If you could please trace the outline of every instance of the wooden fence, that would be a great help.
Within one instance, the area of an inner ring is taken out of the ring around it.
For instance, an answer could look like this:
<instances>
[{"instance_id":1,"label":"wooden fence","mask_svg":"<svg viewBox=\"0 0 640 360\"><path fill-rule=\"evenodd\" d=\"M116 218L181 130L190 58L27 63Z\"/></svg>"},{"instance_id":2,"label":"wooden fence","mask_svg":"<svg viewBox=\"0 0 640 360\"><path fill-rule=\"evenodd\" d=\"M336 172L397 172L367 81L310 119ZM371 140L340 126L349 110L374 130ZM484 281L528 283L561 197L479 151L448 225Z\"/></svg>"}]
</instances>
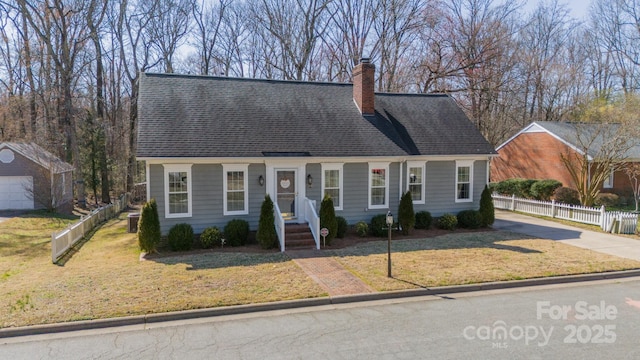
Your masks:
<instances>
[{"instance_id":1,"label":"wooden fence","mask_svg":"<svg viewBox=\"0 0 640 360\"><path fill-rule=\"evenodd\" d=\"M638 214L618 211L614 212L606 211L604 205L599 208L565 204L552 201L542 201L518 198L514 196L505 196L492 194L495 209L509 210L544 216L600 226L602 230L609 232L623 234L635 234L638 222Z\"/></svg>"},{"instance_id":2,"label":"wooden fence","mask_svg":"<svg viewBox=\"0 0 640 360\"><path fill-rule=\"evenodd\" d=\"M52 250L52 260L54 264L75 244L98 225L116 216L127 207L129 200L129 194L125 193L111 204L100 208L93 211L89 214L81 217L80 221L70 225L62 231L52 234L51 246Z\"/></svg>"}]
</instances>

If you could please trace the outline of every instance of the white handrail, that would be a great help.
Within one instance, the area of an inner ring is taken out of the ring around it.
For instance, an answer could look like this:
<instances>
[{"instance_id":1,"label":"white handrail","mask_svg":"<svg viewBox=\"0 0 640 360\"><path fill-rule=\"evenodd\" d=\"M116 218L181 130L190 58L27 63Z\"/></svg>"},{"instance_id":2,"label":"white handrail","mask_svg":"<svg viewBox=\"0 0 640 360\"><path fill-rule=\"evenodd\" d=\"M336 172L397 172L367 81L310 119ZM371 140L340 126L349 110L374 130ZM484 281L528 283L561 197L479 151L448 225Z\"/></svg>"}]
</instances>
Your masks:
<instances>
[{"instance_id":1,"label":"white handrail","mask_svg":"<svg viewBox=\"0 0 640 360\"><path fill-rule=\"evenodd\" d=\"M285 251L285 222L281 212L277 203L274 202L274 218L276 233L279 240L281 253Z\"/></svg>"},{"instance_id":2,"label":"white handrail","mask_svg":"<svg viewBox=\"0 0 640 360\"><path fill-rule=\"evenodd\" d=\"M305 219L307 222L315 241L317 249L320 249L320 241L319 237L320 233L320 219L315 209L316 201L305 198L304 201L304 209Z\"/></svg>"}]
</instances>

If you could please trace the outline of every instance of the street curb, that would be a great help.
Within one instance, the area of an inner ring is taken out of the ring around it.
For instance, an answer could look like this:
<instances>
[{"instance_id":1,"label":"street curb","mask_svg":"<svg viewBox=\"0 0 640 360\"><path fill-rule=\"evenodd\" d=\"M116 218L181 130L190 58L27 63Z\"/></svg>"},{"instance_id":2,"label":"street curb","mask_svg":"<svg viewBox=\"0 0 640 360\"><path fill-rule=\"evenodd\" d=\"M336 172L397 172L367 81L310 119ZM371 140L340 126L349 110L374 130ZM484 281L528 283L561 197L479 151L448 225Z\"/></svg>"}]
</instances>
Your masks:
<instances>
[{"instance_id":1,"label":"street curb","mask_svg":"<svg viewBox=\"0 0 640 360\"><path fill-rule=\"evenodd\" d=\"M633 270L563 276L496 282L406 290L317 298L294 300L257 304L251 304L202 309L180 311L134 316L40 325L0 329L0 338L4 338L86 330L92 330L113 327L140 325L163 322L248 313L340 304L413 297L482 291L548 285L572 283L635 277L640 277L640 269Z\"/></svg>"}]
</instances>

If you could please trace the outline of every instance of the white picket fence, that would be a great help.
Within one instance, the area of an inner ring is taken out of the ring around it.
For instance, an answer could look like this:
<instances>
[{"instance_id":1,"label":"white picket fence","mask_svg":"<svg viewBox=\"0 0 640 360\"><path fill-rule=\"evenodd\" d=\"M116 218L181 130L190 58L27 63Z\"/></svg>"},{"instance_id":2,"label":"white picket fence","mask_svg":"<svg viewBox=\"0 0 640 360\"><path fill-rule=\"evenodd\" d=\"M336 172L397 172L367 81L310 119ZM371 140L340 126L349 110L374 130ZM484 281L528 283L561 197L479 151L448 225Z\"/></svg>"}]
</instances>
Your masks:
<instances>
[{"instance_id":1,"label":"white picket fence","mask_svg":"<svg viewBox=\"0 0 640 360\"><path fill-rule=\"evenodd\" d=\"M604 205L599 208L574 205L570 205L553 201L541 201L492 194L495 209L509 210L544 216L600 226L602 230L613 233L626 234L635 234L638 222L638 214L618 211L614 212L606 211Z\"/></svg>"},{"instance_id":2,"label":"white picket fence","mask_svg":"<svg viewBox=\"0 0 640 360\"><path fill-rule=\"evenodd\" d=\"M65 254L64 253L98 225L116 216L127 207L129 200L129 194L125 193L111 204L97 209L93 211L89 214L81 217L80 221L70 225L62 231L52 234L51 246L52 250L52 260L54 264Z\"/></svg>"}]
</instances>

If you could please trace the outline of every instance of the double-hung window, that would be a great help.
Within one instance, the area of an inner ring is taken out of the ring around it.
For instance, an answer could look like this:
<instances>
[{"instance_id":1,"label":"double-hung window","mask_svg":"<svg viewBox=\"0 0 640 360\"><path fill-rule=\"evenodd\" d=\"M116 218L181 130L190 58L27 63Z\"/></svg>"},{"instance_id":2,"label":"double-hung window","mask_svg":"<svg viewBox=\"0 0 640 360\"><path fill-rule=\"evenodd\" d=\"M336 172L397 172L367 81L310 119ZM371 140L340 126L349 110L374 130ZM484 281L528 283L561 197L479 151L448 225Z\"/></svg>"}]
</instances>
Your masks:
<instances>
[{"instance_id":1,"label":"double-hung window","mask_svg":"<svg viewBox=\"0 0 640 360\"><path fill-rule=\"evenodd\" d=\"M389 163L369 163L369 209L385 209L389 208L388 202L389 198Z\"/></svg>"},{"instance_id":2,"label":"double-hung window","mask_svg":"<svg viewBox=\"0 0 640 360\"><path fill-rule=\"evenodd\" d=\"M456 195L455 202L473 202L473 160L457 160L456 163L456 178L455 187Z\"/></svg>"},{"instance_id":3,"label":"double-hung window","mask_svg":"<svg viewBox=\"0 0 640 360\"><path fill-rule=\"evenodd\" d=\"M612 168L609 173L607 178L604 180L603 184L603 188L613 188L614 182L614 171Z\"/></svg>"},{"instance_id":4,"label":"double-hung window","mask_svg":"<svg viewBox=\"0 0 640 360\"><path fill-rule=\"evenodd\" d=\"M322 163L322 191L323 197L329 195L332 199L335 210L343 210L343 196L342 192L343 186L343 164L328 164Z\"/></svg>"},{"instance_id":5,"label":"double-hung window","mask_svg":"<svg viewBox=\"0 0 640 360\"><path fill-rule=\"evenodd\" d=\"M191 164L186 165L164 165L165 193L165 217L169 218L192 217L192 187Z\"/></svg>"},{"instance_id":6,"label":"double-hung window","mask_svg":"<svg viewBox=\"0 0 640 360\"><path fill-rule=\"evenodd\" d=\"M414 204L425 204L425 196L424 192L425 184L424 176L425 168L425 163L421 162L407 162L407 175L408 183L407 190L411 192L412 199Z\"/></svg>"},{"instance_id":7,"label":"double-hung window","mask_svg":"<svg viewBox=\"0 0 640 360\"><path fill-rule=\"evenodd\" d=\"M241 215L248 214L248 165L223 165L223 179L224 197L223 201L224 205L224 215Z\"/></svg>"}]
</instances>

